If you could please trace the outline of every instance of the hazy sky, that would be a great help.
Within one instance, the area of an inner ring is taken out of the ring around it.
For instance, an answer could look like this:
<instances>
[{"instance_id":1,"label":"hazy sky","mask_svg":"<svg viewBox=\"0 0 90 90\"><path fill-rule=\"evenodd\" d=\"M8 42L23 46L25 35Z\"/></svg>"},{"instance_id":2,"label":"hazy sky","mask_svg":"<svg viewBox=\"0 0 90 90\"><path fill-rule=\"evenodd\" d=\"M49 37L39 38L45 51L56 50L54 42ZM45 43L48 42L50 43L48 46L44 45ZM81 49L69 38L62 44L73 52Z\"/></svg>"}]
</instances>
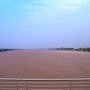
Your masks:
<instances>
[{"instance_id":1,"label":"hazy sky","mask_svg":"<svg viewBox=\"0 0 90 90\"><path fill-rule=\"evenodd\" d=\"M90 47L90 0L0 0L0 48L42 48L59 47L63 46L64 47Z\"/></svg>"}]
</instances>

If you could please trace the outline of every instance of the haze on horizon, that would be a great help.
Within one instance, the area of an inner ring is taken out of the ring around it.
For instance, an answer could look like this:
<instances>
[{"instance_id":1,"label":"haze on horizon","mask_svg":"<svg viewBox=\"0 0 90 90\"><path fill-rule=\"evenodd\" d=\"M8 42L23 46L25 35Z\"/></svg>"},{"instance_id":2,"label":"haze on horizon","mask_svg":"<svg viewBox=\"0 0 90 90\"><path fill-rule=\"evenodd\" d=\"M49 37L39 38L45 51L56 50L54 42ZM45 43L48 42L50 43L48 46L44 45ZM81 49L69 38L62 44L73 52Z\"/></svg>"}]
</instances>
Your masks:
<instances>
[{"instance_id":1,"label":"haze on horizon","mask_svg":"<svg viewBox=\"0 0 90 90\"><path fill-rule=\"evenodd\" d=\"M0 48L23 48L27 49L38 48L54 48L63 46L64 47L72 47L76 48L79 47L90 47L90 5L90 0L0 0Z\"/></svg>"}]
</instances>

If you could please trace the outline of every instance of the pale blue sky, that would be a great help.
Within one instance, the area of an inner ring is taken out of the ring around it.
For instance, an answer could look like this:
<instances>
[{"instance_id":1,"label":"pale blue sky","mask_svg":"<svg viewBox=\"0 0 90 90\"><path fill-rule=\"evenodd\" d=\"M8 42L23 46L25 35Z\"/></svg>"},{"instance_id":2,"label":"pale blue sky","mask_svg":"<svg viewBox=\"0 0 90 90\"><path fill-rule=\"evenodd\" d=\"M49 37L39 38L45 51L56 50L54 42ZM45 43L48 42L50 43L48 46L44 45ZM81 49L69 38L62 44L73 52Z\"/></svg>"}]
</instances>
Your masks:
<instances>
[{"instance_id":1,"label":"pale blue sky","mask_svg":"<svg viewBox=\"0 0 90 90\"><path fill-rule=\"evenodd\" d=\"M48 48L59 47L63 46L66 47L90 47L90 6L90 0L0 0L0 48L25 48L29 49L36 48Z\"/></svg>"}]
</instances>

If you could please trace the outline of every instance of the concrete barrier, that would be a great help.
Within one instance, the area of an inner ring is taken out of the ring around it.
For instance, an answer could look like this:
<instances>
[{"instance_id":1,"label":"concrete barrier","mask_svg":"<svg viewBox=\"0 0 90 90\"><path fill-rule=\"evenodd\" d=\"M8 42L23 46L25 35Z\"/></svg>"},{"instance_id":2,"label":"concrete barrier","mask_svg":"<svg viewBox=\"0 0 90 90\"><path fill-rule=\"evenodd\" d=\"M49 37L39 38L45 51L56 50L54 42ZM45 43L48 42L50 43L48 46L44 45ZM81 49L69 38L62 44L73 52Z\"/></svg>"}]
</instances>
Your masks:
<instances>
[{"instance_id":1,"label":"concrete barrier","mask_svg":"<svg viewBox=\"0 0 90 90\"><path fill-rule=\"evenodd\" d=\"M0 90L90 90L90 78L74 78L60 79L29 79L15 78L0 78Z\"/></svg>"}]
</instances>

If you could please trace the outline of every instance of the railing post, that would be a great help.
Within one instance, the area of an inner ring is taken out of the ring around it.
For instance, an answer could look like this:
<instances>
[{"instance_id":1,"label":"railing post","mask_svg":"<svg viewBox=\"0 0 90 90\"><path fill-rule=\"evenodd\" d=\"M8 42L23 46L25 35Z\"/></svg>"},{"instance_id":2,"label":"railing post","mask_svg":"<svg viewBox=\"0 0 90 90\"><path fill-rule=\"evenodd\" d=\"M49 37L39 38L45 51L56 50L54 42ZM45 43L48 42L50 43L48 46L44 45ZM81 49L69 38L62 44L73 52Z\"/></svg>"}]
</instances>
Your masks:
<instances>
[{"instance_id":1,"label":"railing post","mask_svg":"<svg viewBox=\"0 0 90 90\"><path fill-rule=\"evenodd\" d=\"M70 81L70 90L72 90L72 81Z\"/></svg>"},{"instance_id":2,"label":"railing post","mask_svg":"<svg viewBox=\"0 0 90 90\"><path fill-rule=\"evenodd\" d=\"M26 82L26 90L28 90L28 79Z\"/></svg>"},{"instance_id":3,"label":"railing post","mask_svg":"<svg viewBox=\"0 0 90 90\"><path fill-rule=\"evenodd\" d=\"M18 79L16 82L16 90L19 90L18 85Z\"/></svg>"}]
</instances>

